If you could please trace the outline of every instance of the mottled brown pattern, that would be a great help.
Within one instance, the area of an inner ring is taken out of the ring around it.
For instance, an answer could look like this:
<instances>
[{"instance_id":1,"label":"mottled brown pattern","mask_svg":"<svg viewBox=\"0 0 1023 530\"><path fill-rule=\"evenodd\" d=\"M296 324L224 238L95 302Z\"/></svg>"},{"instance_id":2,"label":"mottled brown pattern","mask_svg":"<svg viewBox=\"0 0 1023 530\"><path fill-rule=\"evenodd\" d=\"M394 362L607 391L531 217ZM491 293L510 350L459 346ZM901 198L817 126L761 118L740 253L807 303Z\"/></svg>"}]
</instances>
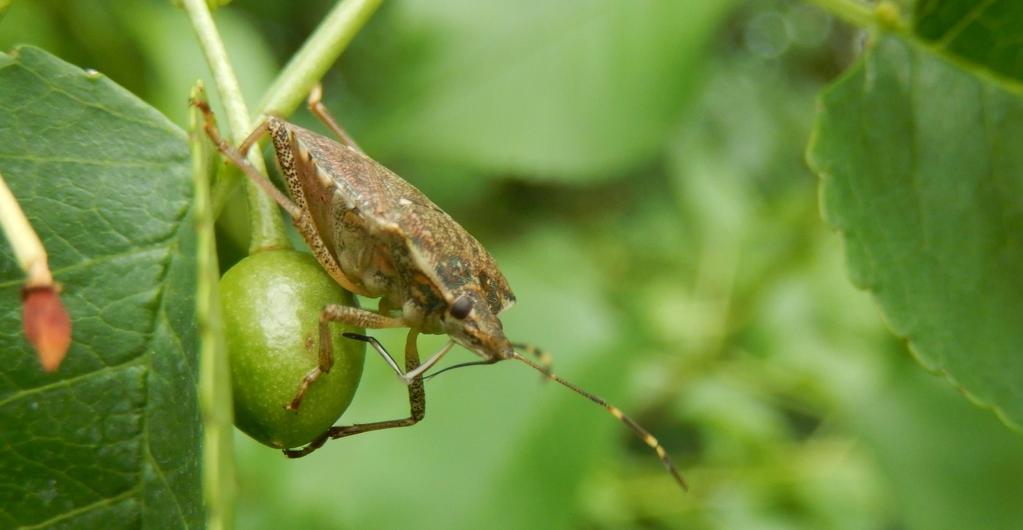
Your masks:
<instances>
[{"instance_id":1,"label":"mottled brown pattern","mask_svg":"<svg viewBox=\"0 0 1023 530\"><path fill-rule=\"evenodd\" d=\"M514 296L492 257L482 245L420 191L358 150L273 117L266 122L288 187L297 208L303 212L296 225L318 260L342 285L349 284L356 293L381 298L380 307L397 309L406 325L423 333L442 333L485 358L507 358L514 354L497 314L514 304ZM457 319L448 312L452 303L460 298L473 309Z\"/></svg>"},{"instance_id":2,"label":"mottled brown pattern","mask_svg":"<svg viewBox=\"0 0 1023 530\"><path fill-rule=\"evenodd\" d=\"M490 310L496 314L514 303L514 296L492 257L476 239L417 189L386 168L354 149L292 124L285 124L290 136L272 134L280 164L286 174L294 167L288 177L301 192L294 200L310 212L322 239L348 277L364 286L372 296L383 296L398 307L412 296L420 303L444 304L455 293L468 286L479 289ZM379 241L392 246L391 259L383 268L375 266L376 245ZM424 296L421 283L408 281L420 271L434 280L434 298ZM373 274L386 271L382 278ZM299 160L292 160L292 154L297 154Z\"/></svg>"}]
</instances>

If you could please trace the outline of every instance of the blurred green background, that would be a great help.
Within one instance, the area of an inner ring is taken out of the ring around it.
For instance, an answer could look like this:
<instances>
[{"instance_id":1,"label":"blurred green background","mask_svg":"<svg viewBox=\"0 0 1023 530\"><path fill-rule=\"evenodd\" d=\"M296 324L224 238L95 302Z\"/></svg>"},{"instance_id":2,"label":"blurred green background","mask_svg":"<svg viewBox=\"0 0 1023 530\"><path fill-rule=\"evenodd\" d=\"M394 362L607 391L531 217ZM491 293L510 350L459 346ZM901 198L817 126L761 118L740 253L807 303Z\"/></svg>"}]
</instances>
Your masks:
<instances>
[{"instance_id":1,"label":"blurred green background","mask_svg":"<svg viewBox=\"0 0 1023 530\"><path fill-rule=\"evenodd\" d=\"M776 0L519 0L393 0L385 3L324 81L328 105L368 152L427 193L493 251L520 300L503 318L509 335L550 349L557 372L622 406L657 435L689 478L692 492L682 495L649 450L603 411L517 365L468 368L429 382L427 420L417 426L336 441L307 459L292 461L237 434L239 528L567 528L916 529L1019 528L1023 519L1023 439L962 398L949 383L920 369L902 343L888 335L869 296L852 288L845 276L840 238L819 220L815 179L803 161L817 92L854 60L863 36L803 2ZM0 24L0 45L35 44L79 66L96 68L185 126L187 91L197 77L209 78L185 15L166 1L16 1ZM333 3L237 0L215 14L251 106ZM405 391L373 358L345 423L405 416ZM225 268L242 255L247 235L243 200L232 202L221 221L220 250ZM401 332L377 335L400 352ZM437 337L422 340L424 352L442 343ZM294 120L318 128L303 110Z\"/></svg>"}]
</instances>

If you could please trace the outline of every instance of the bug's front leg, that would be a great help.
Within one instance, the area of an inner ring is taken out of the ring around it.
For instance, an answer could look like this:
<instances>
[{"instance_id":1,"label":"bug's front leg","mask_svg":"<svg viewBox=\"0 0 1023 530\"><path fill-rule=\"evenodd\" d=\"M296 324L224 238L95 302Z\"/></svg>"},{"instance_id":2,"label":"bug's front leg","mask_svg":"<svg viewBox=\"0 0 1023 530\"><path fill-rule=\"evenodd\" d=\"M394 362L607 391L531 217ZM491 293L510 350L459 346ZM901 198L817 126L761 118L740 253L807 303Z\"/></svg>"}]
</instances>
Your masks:
<instances>
[{"instance_id":1,"label":"bug's front leg","mask_svg":"<svg viewBox=\"0 0 1023 530\"><path fill-rule=\"evenodd\" d=\"M408 392L410 407L410 415L406 418L345 426L334 426L315 440L301 449L293 450L284 450L284 454L290 458L297 458L305 456L322 447L327 440L345 437L371 431L411 426L422 420L425 415L425 392L421 371L408 383ZM418 335L417 330L411 329L406 339L405 354L405 369L407 373L415 373L420 366L419 356L416 342Z\"/></svg>"},{"instance_id":2,"label":"bug's front leg","mask_svg":"<svg viewBox=\"0 0 1023 530\"><path fill-rule=\"evenodd\" d=\"M333 349L331 331L331 323L340 322L357 327L375 329L405 327L406 325L401 319L389 317L365 310L348 306L331 304L325 307L321 312L319 322L319 352L318 365L311 370L303 377L295 396L285 409L296 412L310 385L318 379L321 375L329 372L333 364Z\"/></svg>"}]
</instances>

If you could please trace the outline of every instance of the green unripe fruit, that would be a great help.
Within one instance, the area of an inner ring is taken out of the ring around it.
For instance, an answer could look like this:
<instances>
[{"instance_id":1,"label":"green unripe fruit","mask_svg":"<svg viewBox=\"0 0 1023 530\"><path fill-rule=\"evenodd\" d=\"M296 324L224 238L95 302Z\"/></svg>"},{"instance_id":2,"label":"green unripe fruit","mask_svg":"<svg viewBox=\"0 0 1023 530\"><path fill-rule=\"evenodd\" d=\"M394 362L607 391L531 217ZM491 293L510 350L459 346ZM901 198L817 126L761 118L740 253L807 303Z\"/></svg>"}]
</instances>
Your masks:
<instances>
[{"instance_id":1,"label":"green unripe fruit","mask_svg":"<svg viewBox=\"0 0 1023 530\"><path fill-rule=\"evenodd\" d=\"M303 377L318 364L319 316L324 306L331 304L355 305L354 297L339 286L310 255L291 250L260 251L242 260L225 273L220 282L220 294L224 315L226 344L230 361L235 422L240 429L258 441L275 448L294 448L308 443L332 426L352 401L362 373L365 354L364 343L342 338L343 331L362 333L362 329L331 322L334 362L330 371L320 376L309 388L297 412L284 409L295 396Z\"/></svg>"}]
</instances>

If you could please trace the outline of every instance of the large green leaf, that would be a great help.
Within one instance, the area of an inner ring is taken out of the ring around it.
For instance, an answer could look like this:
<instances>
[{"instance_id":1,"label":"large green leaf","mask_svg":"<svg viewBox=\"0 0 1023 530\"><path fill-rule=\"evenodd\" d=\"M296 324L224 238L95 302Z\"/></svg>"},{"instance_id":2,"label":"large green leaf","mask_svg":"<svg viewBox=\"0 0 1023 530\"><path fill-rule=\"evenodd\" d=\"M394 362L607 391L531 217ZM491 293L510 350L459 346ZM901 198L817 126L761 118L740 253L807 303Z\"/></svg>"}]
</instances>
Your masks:
<instances>
[{"instance_id":1,"label":"large green leaf","mask_svg":"<svg viewBox=\"0 0 1023 530\"><path fill-rule=\"evenodd\" d=\"M1023 3L1016 0L920 0L915 4L914 31L918 36L932 43L938 49L997 74L1016 81L1023 81Z\"/></svg>"},{"instance_id":2,"label":"large green leaf","mask_svg":"<svg viewBox=\"0 0 1023 530\"><path fill-rule=\"evenodd\" d=\"M885 37L872 44L862 61L823 95L816 136L809 150L809 160L821 177L824 217L845 235L850 270L855 283L874 292L894 332L907 339L919 360L929 369L942 372L977 402L995 409L1010 425L1023 426L1023 324L1023 174L1023 152L1017 143L1023 135L1023 100L894 37Z\"/></svg>"},{"instance_id":3,"label":"large green leaf","mask_svg":"<svg viewBox=\"0 0 1023 530\"><path fill-rule=\"evenodd\" d=\"M701 53L733 2L716 0L671 1L653 0L599 0L525 1L405 0L382 12L368 32L373 46L354 46L348 71L361 97L341 99L345 117L380 109L375 120L354 131L376 154L407 161L425 161L466 167L492 174L513 173L536 178L582 179L617 173L661 150L665 136L676 124L691 88L700 80Z\"/></svg>"},{"instance_id":4,"label":"large green leaf","mask_svg":"<svg viewBox=\"0 0 1023 530\"><path fill-rule=\"evenodd\" d=\"M198 527L203 523L199 474L200 434L195 392L194 269L195 237L190 215L191 169L184 133L160 114L98 73L84 71L27 46L0 58L0 169L50 252L50 263L73 321L73 342L66 361L56 374L43 374L21 334L19 293L22 276L5 245L0 251L0 490L0 527Z\"/></svg>"}]
</instances>

